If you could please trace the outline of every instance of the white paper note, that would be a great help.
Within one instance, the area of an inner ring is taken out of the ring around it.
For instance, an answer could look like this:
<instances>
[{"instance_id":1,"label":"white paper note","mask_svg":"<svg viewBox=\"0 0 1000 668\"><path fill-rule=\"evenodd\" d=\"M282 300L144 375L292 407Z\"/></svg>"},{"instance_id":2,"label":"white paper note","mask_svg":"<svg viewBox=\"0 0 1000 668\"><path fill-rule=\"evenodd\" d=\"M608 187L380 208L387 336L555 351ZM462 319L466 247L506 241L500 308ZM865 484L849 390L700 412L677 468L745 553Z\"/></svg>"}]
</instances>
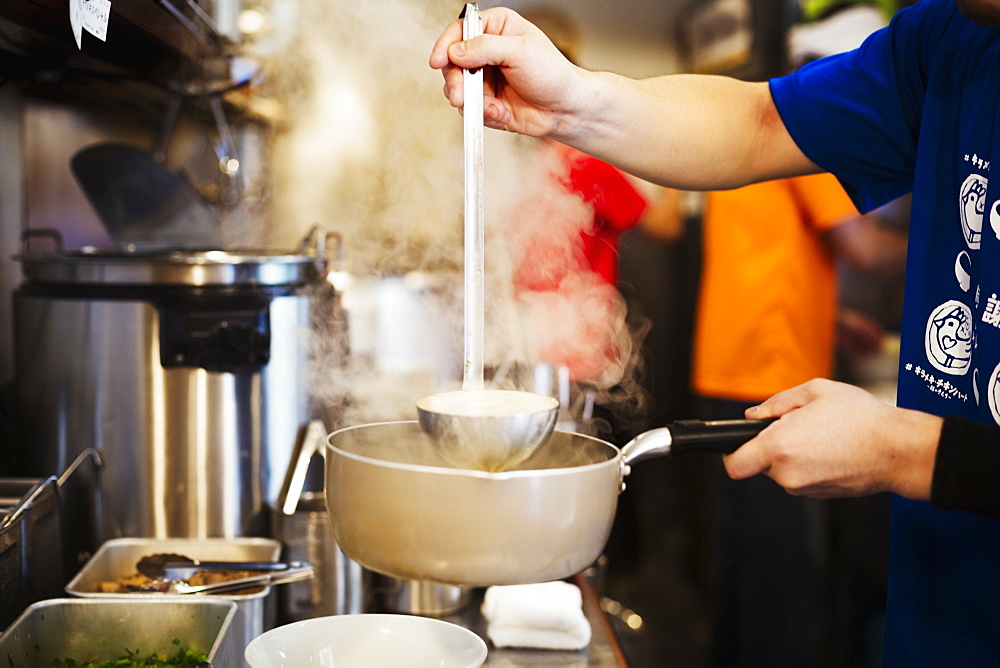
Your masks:
<instances>
[{"instance_id":1,"label":"white paper note","mask_svg":"<svg viewBox=\"0 0 1000 668\"><path fill-rule=\"evenodd\" d=\"M82 31L85 30L102 41L106 41L107 31L111 9L111 0L70 0L70 22L78 48L82 48Z\"/></svg>"},{"instance_id":2,"label":"white paper note","mask_svg":"<svg viewBox=\"0 0 1000 668\"><path fill-rule=\"evenodd\" d=\"M69 0L69 17L72 30L78 49L82 49L83 6L86 0Z\"/></svg>"},{"instance_id":3,"label":"white paper note","mask_svg":"<svg viewBox=\"0 0 1000 668\"><path fill-rule=\"evenodd\" d=\"M111 10L111 0L85 0L84 29L102 41L106 41L107 30L108 28Z\"/></svg>"}]
</instances>

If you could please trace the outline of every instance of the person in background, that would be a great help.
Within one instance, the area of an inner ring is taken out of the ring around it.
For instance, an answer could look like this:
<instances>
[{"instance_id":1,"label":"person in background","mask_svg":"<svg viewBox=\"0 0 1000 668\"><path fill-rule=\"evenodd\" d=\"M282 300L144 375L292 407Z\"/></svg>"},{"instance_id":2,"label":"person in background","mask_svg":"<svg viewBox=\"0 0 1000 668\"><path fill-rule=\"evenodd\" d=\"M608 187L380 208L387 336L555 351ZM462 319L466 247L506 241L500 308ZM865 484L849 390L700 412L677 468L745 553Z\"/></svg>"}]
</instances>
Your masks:
<instances>
[{"instance_id":1,"label":"person in background","mask_svg":"<svg viewBox=\"0 0 1000 668\"><path fill-rule=\"evenodd\" d=\"M827 173L765 182L708 195L703 221L703 267L695 330L692 384L699 399L699 417L706 420L741 419L748 408L781 391L815 378L832 378L837 334L837 262L841 259L866 270L903 273L907 238L881 226L873 216L861 216L835 178ZM715 534L710 583L712 664L718 667L821 665L827 609L824 570L824 507L821 501L791 496L767 477L756 476L740 481L722 481L715 487ZM855 314L849 324L859 324Z\"/></svg>"},{"instance_id":2,"label":"person in background","mask_svg":"<svg viewBox=\"0 0 1000 668\"><path fill-rule=\"evenodd\" d=\"M886 606L891 499L890 494L875 494L862 497L832 499L826 502L825 523L826 529L829 624L828 630L829 666L877 665L880 654ZM862 387L887 403L895 404L898 377L899 337L904 279L903 274L875 275L858 271L846 262L840 262L838 268L839 308L835 378ZM881 225L905 237L908 231L909 201L908 194L873 211Z\"/></svg>"},{"instance_id":3,"label":"person in background","mask_svg":"<svg viewBox=\"0 0 1000 668\"><path fill-rule=\"evenodd\" d=\"M877 346L880 332L874 322L855 312L838 307L838 264L844 263L865 274L903 275L907 237L881 225L876 215L861 216L833 174L823 173L762 182L735 189L708 192L703 221L703 264L693 346L692 388L699 399L699 417L708 420L737 419L772 395L815 378L833 378L838 338L859 349ZM710 556L711 664L720 667L821 665L826 644L829 598L827 589L828 539L826 525L830 506L827 502L792 496L765 476L727 482L720 462L714 497L714 541ZM887 21L870 5L841 8L817 23L796 26L791 32L787 51L793 68L822 56L851 50Z\"/></svg>"},{"instance_id":4,"label":"person in background","mask_svg":"<svg viewBox=\"0 0 1000 668\"><path fill-rule=\"evenodd\" d=\"M892 407L860 388L819 378L782 392L747 410L747 418L779 418L724 461L729 476L738 480L764 473L793 494L824 498L893 492L894 498L884 659L888 666L995 665L1000 659L1000 522L1000 297L1000 191L988 180L993 159L1000 155L1000 0L923 0L898 12L888 28L876 32L857 50L825 58L769 82L745 82L714 76L672 75L638 81L610 73L581 70L564 59L539 30L508 9L484 11L484 35L462 42L460 21L448 25L431 50L430 66L443 71L446 97L453 106L462 107L461 68L488 67L483 121L490 127L561 141L648 181L685 190L722 190L765 180L831 171L864 213L913 191L897 405Z\"/></svg>"}]
</instances>

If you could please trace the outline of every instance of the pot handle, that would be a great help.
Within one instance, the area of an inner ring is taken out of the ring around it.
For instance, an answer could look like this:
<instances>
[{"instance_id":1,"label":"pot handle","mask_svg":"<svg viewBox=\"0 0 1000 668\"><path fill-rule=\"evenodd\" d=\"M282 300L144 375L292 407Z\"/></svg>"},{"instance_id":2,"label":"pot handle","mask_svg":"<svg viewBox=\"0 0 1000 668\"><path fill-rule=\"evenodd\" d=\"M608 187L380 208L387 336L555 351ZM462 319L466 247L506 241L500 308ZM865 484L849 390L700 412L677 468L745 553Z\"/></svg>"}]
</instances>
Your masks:
<instances>
[{"instance_id":1,"label":"pot handle","mask_svg":"<svg viewBox=\"0 0 1000 668\"><path fill-rule=\"evenodd\" d=\"M630 465L647 458L680 454L691 451L706 451L730 454L762 431L778 418L768 418L760 420L719 420L713 421L691 420L676 421L664 427L650 430L639 435L621 449L626 464Z\"/></svg>"},{"instance_id":2,"label":"pot handle","mask_svg":"<svg viewBox=\"0 0 1000 668\"><path fill-rule=\"evenodd\" d=\"M688 420L674 422L670 426L673 437L671 455L691 451L709 451L724 454L730 454L757 435L778 418L768 418L760 420L739 419L710 421Z\"/></svg>"},{"instance_id":3,"label":"pot handle","mask_svg":"<svg viewBox=\"0 0 1000 668\"><path fill-rule=\"evenodd\" d=\"M100 470L104 464L100 451L91 447L85 449L78 454L74 460L58 477L57 483L60 487L64 486L81 465L88 459L92 459L95 469Z\"/></svg>"},{"instance_id":4,"label":"pot handle","mask_svg":"<svg viewBox=\"0 0 1000 668\"><path fill-rule=\"evenodd\" d=\"M293 450L291 463L279 494L278 508L281 513L287 515L294 515L305 484L306 476L310 462L315 455L322 452L323 443L327 433L323 420L316 419L311 421L301 431L301 437L297 439Z\"/></svg>"},{"instance_id":5,"label":"pot handle","mask_svg":"<svg viewBox=\"0 0 1000 668\"><path fill-rule=\"evenodd\" d=\"M55 248L54 253L59 254L63 253L63 237L59 230L52 228L32 228L23 230L20 243L20 258L28 258L32 256L30 245L31 238L46 238L50 240Z\"/></svg>"},{"instance_id":6,"label":"pot handle","mask_svg":"<svg viewBox=\"0 0 1000 668\"><path fill-rule=\"evenodd\" d=\"M327 231L318 225L314 225L300 243L298 251L299 254L313 256L320 267L320 273L324 276L329 276L329 274L342 272L344 267L344 245L342 233L334 231ZM333 246L332 252L328 246Z\"/></svg>"},{"instance_id":7,"label":"pot handle","mask_svg":"<svg viewBox=\"0 0 1000 668\"><path fill-rule=\"evenodd\" d=\"M29 511L36 499L49 489L57 485L57 480L56 476L52 476L38 482L26 493L6 516L0 519L0 529L6 528L12 525L25 513Z\"/></svg>"}]
</instances>

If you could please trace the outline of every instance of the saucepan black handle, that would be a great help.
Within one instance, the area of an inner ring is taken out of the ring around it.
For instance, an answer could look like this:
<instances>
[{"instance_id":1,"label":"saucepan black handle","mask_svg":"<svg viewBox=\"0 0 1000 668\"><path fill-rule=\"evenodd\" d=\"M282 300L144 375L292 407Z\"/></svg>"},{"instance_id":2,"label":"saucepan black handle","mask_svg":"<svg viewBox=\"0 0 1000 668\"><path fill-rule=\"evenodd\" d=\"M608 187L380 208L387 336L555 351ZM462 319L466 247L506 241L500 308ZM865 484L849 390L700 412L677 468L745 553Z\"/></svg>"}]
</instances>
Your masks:
<instances>
[{"instance_id":1,"label":"saucepan black handle","mask_svg":"<svg viewBox=\"0 0 1000 668\"><path fill-rule=\"evenodd\" d=\"M672 437L671 454L678 454L690 451L707 451L728 454L733 452L745 443L753 438L778 418L768 418L759 420L744 419L707 421L697 420L686 420L676 421L667 425Z\"/></svg>"}]
</instances>

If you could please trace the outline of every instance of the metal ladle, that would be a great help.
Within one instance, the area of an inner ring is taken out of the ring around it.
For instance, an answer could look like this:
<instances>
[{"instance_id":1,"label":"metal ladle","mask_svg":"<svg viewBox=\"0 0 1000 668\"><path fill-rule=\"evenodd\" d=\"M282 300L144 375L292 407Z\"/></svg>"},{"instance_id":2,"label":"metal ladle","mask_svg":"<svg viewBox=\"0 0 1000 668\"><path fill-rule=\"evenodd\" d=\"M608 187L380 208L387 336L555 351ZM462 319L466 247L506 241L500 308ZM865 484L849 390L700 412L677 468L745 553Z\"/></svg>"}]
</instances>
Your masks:
<instances>
[{"instance_id":1,"label":"metal ladle","mask_svg":"<svg viewBox=\"0 0 1000 668\"><path fill-rule=\"evenodd\" d=\"M556 399L543 395L525 392L501 390L457 391L428 395L417 402L418 415L421 428L434 442L440 454L451 464L463 468L497 472L508 469L525 460L552 434L557 418L559 403Z\"/></svg>"},{"instance_id":2,"label":"metal ladle","mask_svg":"<svg viewBox=\"0 0 1000 668\"><path fill-rule=\"evenodd\" d=\"M501 471L520 463L552 434L560 403L554 398L527 392L484 389L483 356L484 341L485 253L483 170L483 94L483 70L463 72L464 104L463 108L465 191L464 195L465 363L462 390L429 395L416 402L420 425L447 461L458 467L491 471ZM482 20L476 3L467 3L460 16L463 21L463 40L482 35Z\"/></svg>"}]
</instances>

